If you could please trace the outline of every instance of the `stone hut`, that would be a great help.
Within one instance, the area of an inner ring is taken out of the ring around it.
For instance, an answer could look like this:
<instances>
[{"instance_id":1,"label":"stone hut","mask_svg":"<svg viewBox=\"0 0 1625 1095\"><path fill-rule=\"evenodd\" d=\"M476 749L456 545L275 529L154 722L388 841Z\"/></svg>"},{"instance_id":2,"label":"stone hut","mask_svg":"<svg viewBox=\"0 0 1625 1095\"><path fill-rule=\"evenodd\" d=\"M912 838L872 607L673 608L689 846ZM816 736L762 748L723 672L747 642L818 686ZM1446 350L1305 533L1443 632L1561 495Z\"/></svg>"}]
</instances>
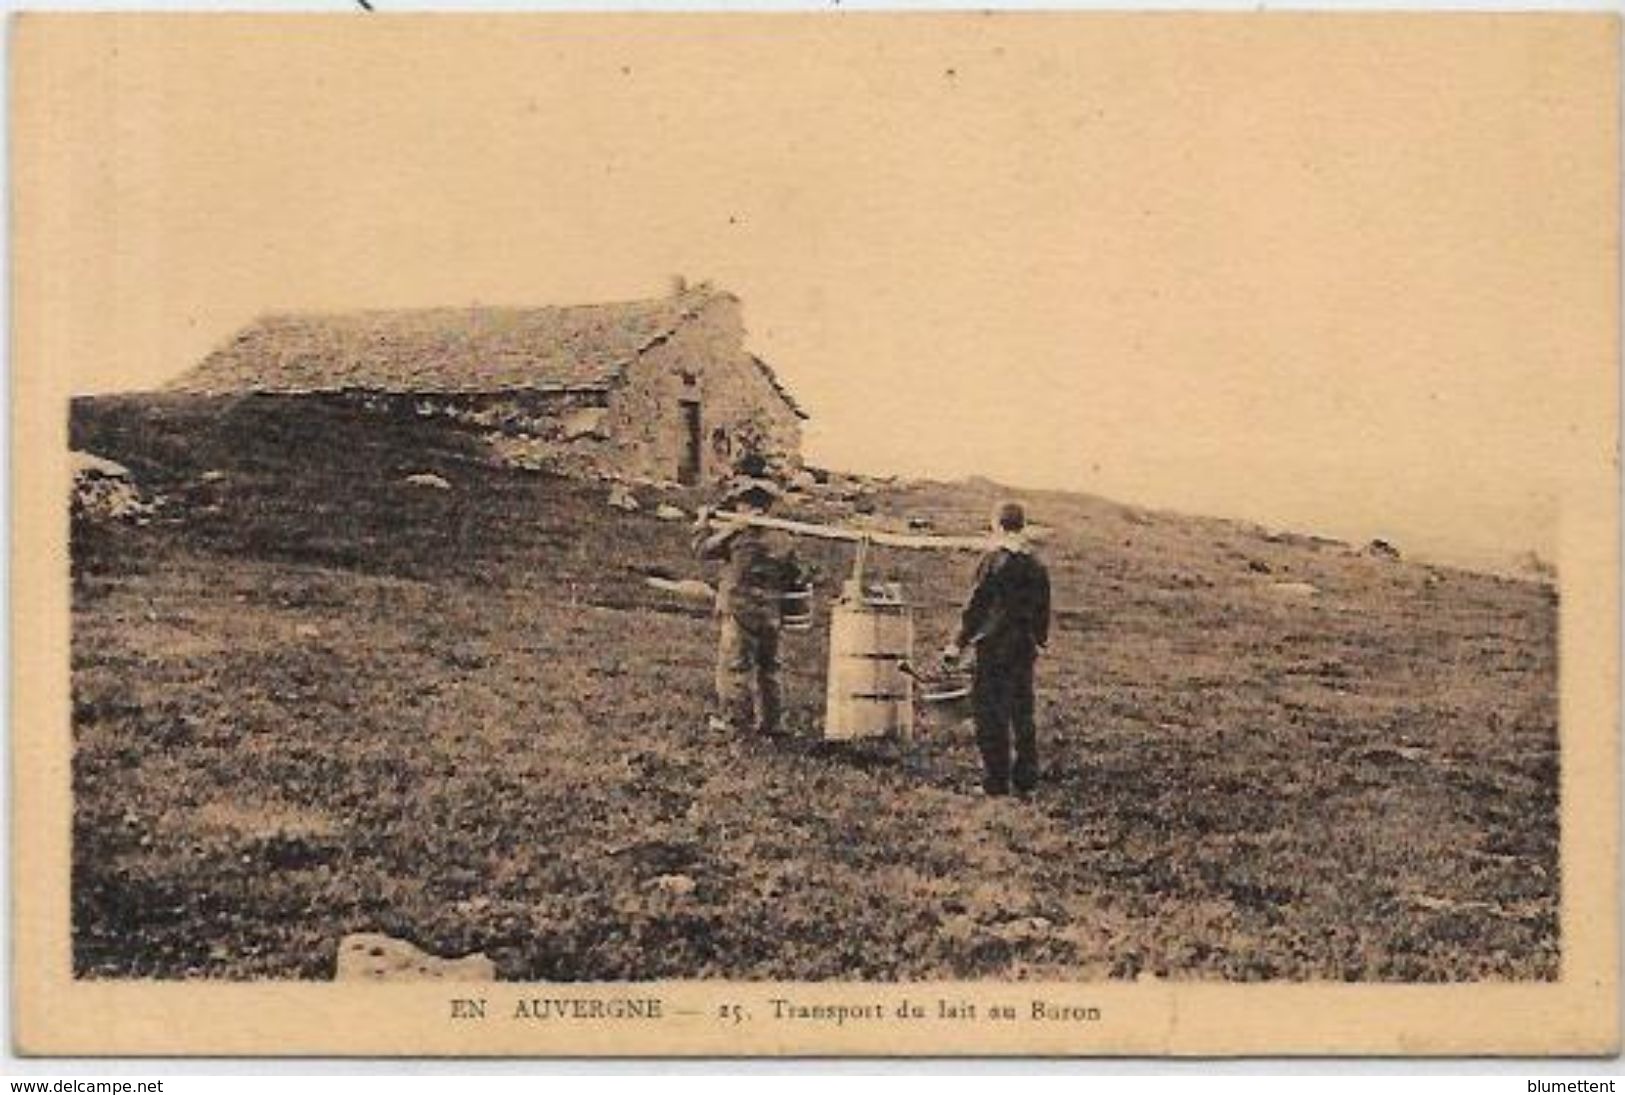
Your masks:
<instances>
[{"instance_id":1,"label":"stone hut","mask_svg":"<svg viewBox=\"0 0 1625 1095\"><path fill-rule=\"evenodd\" d=\"M798 466L803 412L769 366L745 349L741 301L710 286L680 286L664 298L624 303L542 308L451 308L266 316L249 326L171 385L172 390L209 394L329 395L357 399L369 405L407 402L419 414L449 416L482 428L501 449L541 453L541 461L631 477L695 484L725 477L747 453L756 453L780 465Z\"/></svg>"}]
</instances>

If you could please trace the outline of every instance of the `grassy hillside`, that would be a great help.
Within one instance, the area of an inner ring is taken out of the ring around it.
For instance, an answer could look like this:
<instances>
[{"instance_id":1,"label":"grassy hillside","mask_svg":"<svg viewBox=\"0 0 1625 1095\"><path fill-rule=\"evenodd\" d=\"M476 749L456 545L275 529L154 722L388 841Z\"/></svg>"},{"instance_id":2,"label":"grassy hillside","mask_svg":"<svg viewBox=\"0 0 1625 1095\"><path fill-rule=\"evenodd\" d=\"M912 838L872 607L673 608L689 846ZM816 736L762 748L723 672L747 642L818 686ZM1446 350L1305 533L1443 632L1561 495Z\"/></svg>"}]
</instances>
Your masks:
<instances>
[{"instance_id":1,"label":"grassy hillside","mask_svg":"<svg viewBox=\"0 0 1625 1095\"><path fill-rule=\"evenodd\" d=\"M705 610L644 585L634 567L697 576L684 525L607 508L605 485L488 467L477 441L442 423L268 397L239 401L165 395L78 401L72 443L124 464L165 503L150 524L77 521L74 529L74 958L81 976L330 977L342 933L381 929L443 954L485 950L505 977L530 979L1115 977L1436 980L1556 977L1558 966L1556 601L1542 585L1421 567L1226 522L1153 514L1062 493L1028 496L1036 517L1056 530L1046 551L1057 593L1056 633L1038 682L1046 783L1032 801L982 800L968 728L931 726L915 746L819 744L824 648L820 631L786 638L791 724L804 736L784 746L716 739L704 730L714 632ZM922 648L946 639L974 565L968 556L879 554L914 598ZM876 495L881 513L931 517L943 532L976 530L998 490L990 484L900 484ZM845 567L840 548L817 547L829 591ZM404 483L415 472L443 475L448 492ZM1281 591L1278 583L1312 583L1316 596Z\"/></svg>"}]
</instances>

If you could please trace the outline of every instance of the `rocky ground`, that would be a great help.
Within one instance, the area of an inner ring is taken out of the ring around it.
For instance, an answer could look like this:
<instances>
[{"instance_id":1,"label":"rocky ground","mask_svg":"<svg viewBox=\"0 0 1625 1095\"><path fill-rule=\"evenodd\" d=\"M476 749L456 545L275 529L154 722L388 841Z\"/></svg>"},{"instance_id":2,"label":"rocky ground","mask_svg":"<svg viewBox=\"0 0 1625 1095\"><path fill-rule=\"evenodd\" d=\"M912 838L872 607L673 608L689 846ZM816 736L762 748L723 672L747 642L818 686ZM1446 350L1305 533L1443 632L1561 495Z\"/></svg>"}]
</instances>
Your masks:
<instances>
[{"instance_id":1,"label":"rocky ground","mask_svg":"<svg viewBox=\"0 0 1625 1095\"><path fill-rule=\"evenodd\" d=\"M1095 978L1414 980L1553 979L1558 973L1556 598L1551 586L1413 564L1379 552L1227 522L1151 513L1077 495L1029 494L1056 581L1056 633L1039 681L1046 785L1031 802L981 800L968 730L938 722L912 746L821 744L822 628L786 640L794 741L780 746L716 739L703 729L714 634L703 603L644 580L703 578L667 505L690 513L701 499L680 490L572 479L501 465L458 423L321 402L162 396L78 401L72 445L120 468L117 512L76 506L73 543L74 963L89 977L330 978L346 933L384 932L443 956L483 951L502 978L577 980L713 977L780 979ZM974 532L1000 490L992 485L836 481L793 499L789 515ZM974 562L967 556L879 553L875 561L911 593L923 648L946 639ZM827 596L848 565L840 546L815 545Z\"/></svg>"}]
</instances>

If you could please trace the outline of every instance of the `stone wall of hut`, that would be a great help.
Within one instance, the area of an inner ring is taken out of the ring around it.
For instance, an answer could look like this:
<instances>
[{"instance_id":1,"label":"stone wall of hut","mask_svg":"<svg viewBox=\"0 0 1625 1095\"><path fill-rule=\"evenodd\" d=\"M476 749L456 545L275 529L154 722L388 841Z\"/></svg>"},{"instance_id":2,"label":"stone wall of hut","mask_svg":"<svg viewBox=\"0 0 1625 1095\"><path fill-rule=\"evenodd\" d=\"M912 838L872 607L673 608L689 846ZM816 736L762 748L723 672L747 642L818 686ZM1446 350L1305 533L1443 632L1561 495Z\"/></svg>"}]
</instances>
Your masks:
<instances>
[{"instance_id":1,"label":"stone wall of hut","mask_svg":"<svg viewBox=\"0 0 1625 1095\"><path fill-rule=\"evenodd\" d=\"M743 454L754 451L785 467L800 465L801 422L744 347L745 334L739 302L728 295L715 295L698 305L698 313L666 340L647 349L630 369L626 382L610 396L607 427L619 450L617 458L628 474L660 480L678 480L689 440L685 403L698 404L701 445L698 479L712 482L730 475Z\"/></svg>"}]
</instances>

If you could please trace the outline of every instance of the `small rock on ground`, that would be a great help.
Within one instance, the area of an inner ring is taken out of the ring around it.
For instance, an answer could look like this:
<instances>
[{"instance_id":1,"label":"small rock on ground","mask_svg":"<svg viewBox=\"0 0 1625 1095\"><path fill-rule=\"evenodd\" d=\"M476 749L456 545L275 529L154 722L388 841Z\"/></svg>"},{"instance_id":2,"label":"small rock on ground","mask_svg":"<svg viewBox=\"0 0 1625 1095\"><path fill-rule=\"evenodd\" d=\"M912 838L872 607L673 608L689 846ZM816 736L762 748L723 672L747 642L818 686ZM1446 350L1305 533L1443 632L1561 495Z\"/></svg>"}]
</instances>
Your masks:
<instances>
[{"instance_id":1,"label":"small rock on ground","mask_svg":"<svg viewBox=\"0 0 1625 1095\"><path fill-rule=\"evenodd\" d=\"M429 954L409 942L380 933L355 933L344 936L339 943L335 981L400 982L435 980L475 982L495 980L495 964L480 952L453 959L446 959Z\"/></svg>"},{"instance_id":2,"label":"small rock on ground","mask_svg":"<svg viewBox=\"0 0 1625 1095\"><path fill-rule=\"evenodd\" d=\"M1281 582L1271 584L1269 588L1273 592L1281 596L1307 598L1316 596L1320 592L1318 588L1308 582Z\"/></svg>"},{"instance_id":3,"label":"small rock on ground","mask_svg":"<svg viewBox=\"0 0 1625 1095\"><path fill-rule=\"evenodd\" d=\"M86 451L74 450L70 452L70 468L76 477L83 475L97 475L112 478L127 478L130 474L127 468L111 460Z\"/></svg>"}]
</instances>

